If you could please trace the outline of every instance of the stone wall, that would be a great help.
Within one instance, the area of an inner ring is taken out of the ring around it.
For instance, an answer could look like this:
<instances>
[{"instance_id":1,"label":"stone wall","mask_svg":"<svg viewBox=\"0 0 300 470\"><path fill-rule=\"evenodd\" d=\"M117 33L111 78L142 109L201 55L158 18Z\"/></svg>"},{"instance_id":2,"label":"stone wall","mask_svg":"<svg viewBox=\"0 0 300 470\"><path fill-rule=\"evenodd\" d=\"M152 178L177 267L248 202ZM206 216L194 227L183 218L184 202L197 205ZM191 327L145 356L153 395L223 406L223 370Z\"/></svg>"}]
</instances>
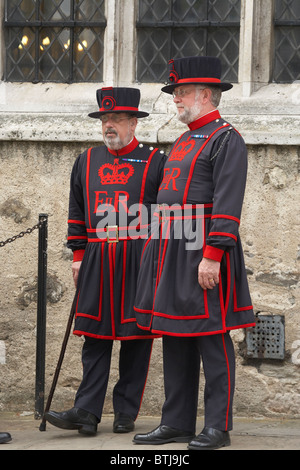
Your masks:
<instances>
[{"instance_id":1,"label":"stone wall","mask_svg":"<svg viewBox=\"0 0 300 470\"><path fill-rule=\"evenodd\" d=\"M238 128L245 139L249 150L249 173L241 226L241 232L255 312L284 315L285 321L285 357L284 361L247 359L244 330L233 331L237 355L237 382L234 406L237 415L299 417L300 326L299 313L299 189L298 170L300 135L300 83L280 84L270 83L273 55L273 0L242 0L239 68L239 83L223 95L221 106L222 115ZM39 213L49 213L47 336L46 389L47 396L56 365L74 292L70 268L71 256L66 247L68 189L71 167L78 153L99 140L99 121L86 119L87 113L96 109L95 90L101 86L135 86L135 55L136 47L135 12L132 0L108 0L106 13L108 18L104 63L104 84L7 83L0 81L0 242L37 223ZM34 411L36 321L37 231L0 248L1 261L0 280L0 410ZM160 92L162 84L138 84L142 97L141 108L151 114L138 128L138 137L141 141L167 149L184 127L176 120L171 98ZM71 335L52 406L61 410L71 405L82 374L80 360L82 340ZM159 414L163 400L161 344L157 339L154 346L148 382L141 411L145 414ZM105 412L111 412L111 390L118 373L117 366L118 346L116 342ZM0 21L0 78L4 69L3 25ZM4 2L0 2L0 17L4 15ZM198 413L202 413L202 397L200 393Z\"/></svg>"},{"instance_id":2,"label":"stone wall","mask_svg":"<svg viewBox=\"0 0 300 470\"><path fill-rule=\"evenodd\" d=\"M257 145L248 143L249 157L249 174L240 230L242 238L252 297L256 312L285 315L285 360L247 359L244 330L233 331L233 336L237 354L237 381L234 407L236 415L295 417L300 415L300 342L298 273L299 265L299 186L297 186L299 149L296 145ZM71 254L66 247L67 215L70 171L75 158L81 151L95 143L91 141L62 141L14 139L0 141L0 242L37 223L39 212L49 214L46 373L46 396L51 384L63 338L74 292L71 270ZM35 231L1 248L0 297L0 411L34 411L35 374L37 259L38 233ZM71 406L81 378L81 339L71 335L53 402L53 409L65 409ZM141 410L142 415L159 415L163 401L163 378L160 340L155 340L148 381ZM119 343L115 342L109 387L104 412L112 413L111 392L118 375L118 351ZM202 393L199 397L199 413L202 414ZM166 141L160 146L167 151L169 145ZM201 390L205 379L201 374Z\"/></svg>"}]
</instances>

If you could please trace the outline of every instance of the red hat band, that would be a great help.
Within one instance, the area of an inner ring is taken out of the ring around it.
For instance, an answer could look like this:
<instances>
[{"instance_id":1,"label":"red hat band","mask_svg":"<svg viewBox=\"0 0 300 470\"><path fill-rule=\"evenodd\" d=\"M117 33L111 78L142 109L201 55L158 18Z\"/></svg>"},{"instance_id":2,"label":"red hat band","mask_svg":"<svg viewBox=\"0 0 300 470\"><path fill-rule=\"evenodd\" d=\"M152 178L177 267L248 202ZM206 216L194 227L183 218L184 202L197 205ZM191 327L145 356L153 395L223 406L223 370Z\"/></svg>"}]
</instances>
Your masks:
<instances>
[{"instance_id":1,"label":"red hat band","mask_svg":"<svg viewBox=\"0 0 300 470\"><path fill-rule=\"evenodd\" d=\"M133 115L138 118L145 117L149 115L149 113L143 111L139 111L140 90L136 88L114 87L104 87L101 89L97 90L96 95L98 106L98 112L89 113L89 117L96 118L100 118L102 114L109 113L128 113Z\"/></svg>"},{"instance_id":2,"label":"red hat band","mask_svg":"<svg viewBox=\"0 0 300 470\"><path fill-rule=\"evenodd\" d=\"M169 84L163 87L162 91L171 94L176 87L186 84L200 84L215 85L220 87L223 92L233 87L231 83L222 82L221 77L222 68L220 59L216 57L202 56L193 56L191 57L186 57L169 60Z\"/></svg>"},{"instance_id":3,"label":"red hat band","mask_svg":"<svg viewBox=\"0 0 300 470\"><path fill-rule=\"evenodd\" d=\"M176 81L176 84L188 84L192 82L195 83L195 82L204 83L217 83L215 84L221 83L221 80L217 78L205 77L201 78L192 78L180 79ZM171 79L170 80L171 82Z\"/></svg>"},{"instance_id":4,"label":"red hat band","mask_svg":"<svg viewBox=\"0 0 300 470\"><path fill-rule=\"evenodd\" d=\"M130 113L138 112L138 108L134 107L129 107L117 106L107 107L105 103L102 102L102 107L98 110L101 112L108 112L111 110L113 110L115 112L132 112ZM106 99L102 100L105 101L105 100Z\"/></svg>"}]
</instances>

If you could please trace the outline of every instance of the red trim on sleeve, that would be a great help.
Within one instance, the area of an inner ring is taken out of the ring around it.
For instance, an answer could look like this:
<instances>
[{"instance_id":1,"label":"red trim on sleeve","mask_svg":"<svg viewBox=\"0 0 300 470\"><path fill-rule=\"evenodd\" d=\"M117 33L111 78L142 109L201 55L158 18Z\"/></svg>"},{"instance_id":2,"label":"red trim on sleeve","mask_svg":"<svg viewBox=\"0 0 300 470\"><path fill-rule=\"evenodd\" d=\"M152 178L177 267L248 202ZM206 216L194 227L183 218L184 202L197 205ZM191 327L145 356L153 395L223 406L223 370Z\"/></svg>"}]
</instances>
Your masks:
<instances>
[{"instance_id":1,"label":"red trim on sleeve","mask_svg":"<svg viewBox=\"0 0 300 470\"><path fill-rule=\"evenodd\" d=\"M68 235L67 240L88 240L88 237L86 235L82 236L79 236L75 235L73 236L69 236Z\"/></svg>"},{"instance_id":2,"label":"red trim on sleeve","mask_svg":"<svg viewBox=\"0 0 300 470\"><path fill-rule=\"evenodd\" d=\"M73 262L82 261L85 251L86 250L77 250L73 252Z\"/></svg>"},{"instance_id":3,"label":"red trim on sleeve","mask_svg":"<svg viewBox=\"0 0 300 470\"><path fill-rule=\"evenodd\" d=\"M240 219L236 217L228 215L222 214L215 214L210 218L214 219L218 218L222 218L232 220L238 223L239 225L240 223Z\"/></svg>"},{"instance_id":4,"label":"red trim on sleeve","mask_svg":"<svg viewBox=\"0 0 300 470\"><path fill-rule=\"evenodd\" d=\"M221 261L224 251L216 247L214 247L207 245L204 250L203 257L211 259L217 261L221 262Z\"/></svg>"},{"instance_id":5,"label":"red trim on sleeve","mask_svg":"<svg viewBox=\"0 0 300 470\"><path fill-rule=\"evenodd\" d=\"M71 223L74 224L85 225L85 221L84 221L69 219L68 222L70 225Z\"/></svg>"},{"instance_id":6,"label":"red trim on sleeve","mask_svg":"<svg viewBox=\"0 0 300 470\"><path fill-rule=\"evenodd\" d=\"M237 243L237 238L234 234L226 232L211 232L210 231L209 236L221 236L228 237L234 239Z\"/></svg>"}]
</instances>

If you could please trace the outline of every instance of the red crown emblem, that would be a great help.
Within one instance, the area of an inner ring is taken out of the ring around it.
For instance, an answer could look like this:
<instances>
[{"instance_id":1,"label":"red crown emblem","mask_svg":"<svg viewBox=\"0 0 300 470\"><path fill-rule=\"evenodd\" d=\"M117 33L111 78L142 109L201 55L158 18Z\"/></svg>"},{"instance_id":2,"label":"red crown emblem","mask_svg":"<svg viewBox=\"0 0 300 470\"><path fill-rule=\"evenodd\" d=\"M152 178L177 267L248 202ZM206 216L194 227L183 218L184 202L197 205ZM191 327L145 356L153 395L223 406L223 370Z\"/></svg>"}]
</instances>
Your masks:
<instances>
[{"instance_id":1,"label":"red crown emblem","mask_svg":"<svg viewBox=\"0 0 300 470\"><path fill-rule=\"evenodd\" d=\"M133 166L128 163L119 164L119 160L115 159L113 164L108 163L101 166L98 172L102 184L121 184L126 185L130 177L134 174L134 170Z\"/></svg>"},{"instance_id":2,"label":"red crown emblem","mask_svg":"<svg viewBox=\"0 0 300 470\"><path fill-rule=\"evenodd\" d=\"M171 152L168 160L170 161L175 160L182 161L186 155L188 153L194 148L195 144L195 140L189 138L188 137L187 141L180 142L176 145L175 146Z\"/></svg>"}]
</instances>

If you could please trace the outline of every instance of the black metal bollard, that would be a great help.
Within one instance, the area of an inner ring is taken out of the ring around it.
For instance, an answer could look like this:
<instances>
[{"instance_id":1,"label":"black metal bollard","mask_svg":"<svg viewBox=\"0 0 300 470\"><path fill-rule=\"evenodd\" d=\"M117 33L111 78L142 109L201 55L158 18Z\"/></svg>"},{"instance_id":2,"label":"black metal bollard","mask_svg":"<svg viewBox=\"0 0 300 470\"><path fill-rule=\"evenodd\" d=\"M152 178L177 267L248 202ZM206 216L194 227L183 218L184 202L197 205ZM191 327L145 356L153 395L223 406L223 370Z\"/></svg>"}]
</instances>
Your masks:
<instances>
[{"instance_id":1,"label":"black metal bollard","mask_svg":"<svg viewBox=\"0 0 300 470\"><path fill-rule=\"evenodd\" d=\"M36 372L35 395L35 419L41 419L44 409L44 397L45 375L45 361L46 339L46 318L47 296L47 252L48 230L48 214L39 214L39 225L38 260L38 287L37 310L37 322L36 345Z\"/></svg>"}]
</instances>

